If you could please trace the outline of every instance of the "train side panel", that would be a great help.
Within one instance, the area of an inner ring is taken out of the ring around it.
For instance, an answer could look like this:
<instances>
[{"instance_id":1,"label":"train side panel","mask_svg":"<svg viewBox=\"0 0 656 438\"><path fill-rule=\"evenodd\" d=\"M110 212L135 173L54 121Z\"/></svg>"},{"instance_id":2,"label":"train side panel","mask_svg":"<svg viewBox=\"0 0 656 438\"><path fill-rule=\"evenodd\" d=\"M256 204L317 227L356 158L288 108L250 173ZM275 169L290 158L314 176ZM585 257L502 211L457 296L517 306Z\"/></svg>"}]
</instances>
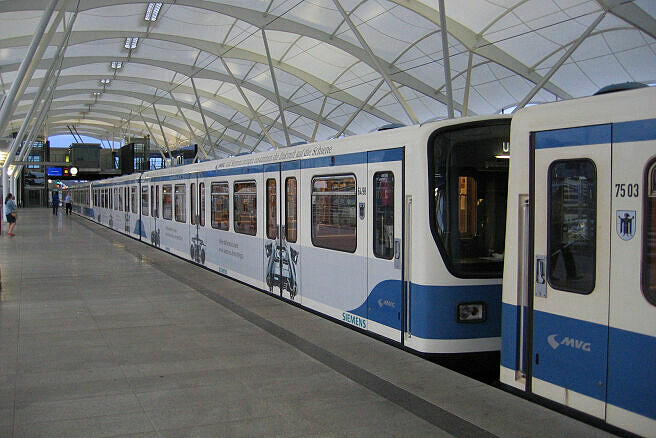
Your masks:
<instances>
[{"instance_id":1,"label":"train side panel","mask_svg":"<svg viewBox=\"0 0 656 438\"><path fill-rule=\"evenodd\" d=\"M656 304L653 280L656 273L654 250L653 164L656 159L656 112L653 106L656 89L642 89L529 108L519 112L512 121L510 186L506 243L508 250L504 274L501 378L502 382L602 419L608 423L641 435L654 436L656 429L656 370L650 365L656 358Z\"/></svg>"}]
</instances>

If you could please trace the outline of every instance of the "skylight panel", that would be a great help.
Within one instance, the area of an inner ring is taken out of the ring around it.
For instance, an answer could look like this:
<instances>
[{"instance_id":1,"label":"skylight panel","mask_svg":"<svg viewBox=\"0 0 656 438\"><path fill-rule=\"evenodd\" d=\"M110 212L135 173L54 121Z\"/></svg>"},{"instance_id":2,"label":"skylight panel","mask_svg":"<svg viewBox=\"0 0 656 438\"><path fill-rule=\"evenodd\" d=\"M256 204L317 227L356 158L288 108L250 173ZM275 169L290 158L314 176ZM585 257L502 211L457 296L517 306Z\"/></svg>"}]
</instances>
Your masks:
<instances>
[{"instance_id":1,"label":"skylight panel","mask_svg":"<svg viewBox=\"0 0 656 438\"><path fill-rule=\"evenodd\" d=\"M153 22L157 20L158 15L162 6L162 2L149 2L146 10L144 19L147 21Z\"/></svg>"},{"instance_id":2,"label":"skylight panel","mask_svg":"<svg viewBox=\"0 0 656 438\"><path fill-rule=\"evenodd\" d=\"M127 49L135 49L137 46L139 39L139 37L127 37L125 40L124 47Z\"/></svg>"}]
</instances>

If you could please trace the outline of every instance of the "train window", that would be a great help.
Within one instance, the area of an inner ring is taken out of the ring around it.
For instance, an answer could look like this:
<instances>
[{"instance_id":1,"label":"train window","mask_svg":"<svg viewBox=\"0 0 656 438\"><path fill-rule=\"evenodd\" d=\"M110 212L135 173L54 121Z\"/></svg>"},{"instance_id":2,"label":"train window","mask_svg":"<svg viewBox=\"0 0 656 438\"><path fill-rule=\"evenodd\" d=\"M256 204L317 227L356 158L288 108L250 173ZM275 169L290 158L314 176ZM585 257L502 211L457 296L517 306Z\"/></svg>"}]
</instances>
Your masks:
<instances>
[{"instance_id":1,"label":"train window","mask_svg":"<svg viewBox=\"0 0 656 438\"><path fill-rule=\"evenodd\" d=\"M642 279L642 291L645 297L651 304L656 305L656 160L648 168L645 185L646 189L644 206L645 214L643 237Z\"/></svg>"},{"instance_id":2,"label":"train window","mask_svg":"<svg viewBox=\"0 0 656 438\"><path fill-rule=\"evenodd\" d=\"M173 212L173 200L172 185L168 184L162 186L162 218L168 220L172 220Z\"/></svg>"},{"instance_id":3,"label":"train window","mask_svg":"<svg viewBox=\"0 0 656 438\"><path fill-rule=\"evenodd\" d=\"M277 185L275 179L267 179L266 184L266 233L268 239L278 239L278 227L277 204Z\"/></svg>"},{"instance_id":4,"label":"train window","mask_svg":"<svg viewBox=\"0 0 656 438\"><path fill-rule=\"evenodd\" d=\"M153 185L155 186L151 186L151 214L153 218L159 217L159 186L157 185Z\"/></svg>"},{"instance_id":5,"label":"train window","mask_svg":"<svg viewBox=\"0 0 656 438\"><path fill-rule=\"evenodd\" d=\"M508 161L509 120L503 119L494 122L476 123L436 131L428 142L429 158L430 222L433 235L447 268L453 275L463 278L498 278L502 277L504 252L509 160Z\"/></svg>"},{"instance_id":6,"label":"train window","mask_svg":"<svg viewBox=\"0 0 656 438\"><path fill-rule=\"evenodd\" d=\"M257 198L256 185L255 181L234 182L234 191L233 195L234 209L234 228L236 232L244 234L253 235L257 235Z\"/></svg>"},{"instance_id":7,"label":"train window","mask_svg":"<svg viewBox=\"0 0 656 438\"><path fill-rule=\"evenodd\" d=\"M596 169L593 161L586 159L575 159L573 160L558 160L551 164L548 173L548 198L547 251L548 255L547 278L552 288L576 293L587 294L593 291L595 283L596 219Z\"/></svg>"},{"instance_id":8,"label":"train window","mask_svg":"<svg viewBox=\"0 0 656 438\"><path fill-rule=\"evenodd\" d=\"M138 187L134 186L130 188L131 194L131 212L135 214L137 213L137 188Z\"/></svg>"},{"instance_id":9,"label":"train window","mask_svg":"<svg viewBox=\"0 0 656 438\"><path fill-rule=\"evenodd\" d=\"M126 212L130 212L130 200L131 202L130 195L130 187L125 187L124 199L125 201L125 210Z\"/></svg>"},{"instance_id":10,"label":"train window","mask_svg":"<svg viewBox=\"0 0 656 438\"><path fill-rule=\"evenodd\" d=\"M176 184L175 187L174 199L175 207L175 220L178 222L186 222L186 188L185 184Z\"/></svg>"},{"instance_id":11,"label":"train window","mask_svg":"<svg viewBox=\"0 0 656 438\"><path fill-rule=\"evenodd\" d=\"M123 211L123 192L122 188L115 188L114 190L116 195L115 206L116 210L121 211Z\"/></svg>"},{"instance_id":12,"label":"train window","mask_svg":"<svg viewBox=\"0 0 656 438\"><path fill-rule=\"evenodd\" d=\"M285 182L285 197L286 201L285 212L285 237L288 242L293 243L297 242L297 181L295 177L288 177Z\"/></svg>"},{"instance_id":13,"label":"train window","mask_svg":"<svg viewBox=\"0 0 656 438\"><path fill-rule=\"evenodd\" d=\"M229 187L227 182L223 183L211 183L211 226L217 229L227 231L229 228Z\"/></svg>"},{"instance_id":14,"label":"train window","mask_svg":"<svg viewBox=\"0 0 656 438\"><path fill-rule=\"evenodd\" d=\"M197 216L196 215L196 197L195 195L196 185L197 184L193 183L190 186L190 220L192 225L195 225Z\"/></svg>"},{"instance_id":15,"label":"train window","mask_svg":"<svg viewBox=\"0 0 656 438\"><path fill-rule=\"evenodd\" d=\"M373 238L373 249L375 257L386 259L392 259L394 255L394 176L391 171L375 173L373 178L374 196Z\"/></svg>"},{"instance_id":16,"label":"train window","mask_svg":"<svg viewBox=\"0 0 656 438\"><path fill-rule=\"evenodd\" d=\"M340 176L331 176L313 177L312 182L312 192L311 197L312 211L312 225L311 232L312 242L314 246L348 252L355 252L357 245L357 211L356 178L350 174Z\"/></svg>"},{"instance_id":17,"label":"train window","mask_svg":"<svg viewBox=\"0 0 656 438\"><path fill-rule=\"evenodd\" d=\"M149 216L148 192L148 186L142 186L141 189L141 210L143 215L145 216Z\"/></svg>"},{"instance_id":18,"label":"train window","mask_svg":"<svg viewBox=\"0 0 656 438\"><path fill-rule=\"evenodd\" d=\"M199 183L199 191L198 195L199 209L199 225L204 227L205 225L205 183Z\"/></svg>"}]
</instances>

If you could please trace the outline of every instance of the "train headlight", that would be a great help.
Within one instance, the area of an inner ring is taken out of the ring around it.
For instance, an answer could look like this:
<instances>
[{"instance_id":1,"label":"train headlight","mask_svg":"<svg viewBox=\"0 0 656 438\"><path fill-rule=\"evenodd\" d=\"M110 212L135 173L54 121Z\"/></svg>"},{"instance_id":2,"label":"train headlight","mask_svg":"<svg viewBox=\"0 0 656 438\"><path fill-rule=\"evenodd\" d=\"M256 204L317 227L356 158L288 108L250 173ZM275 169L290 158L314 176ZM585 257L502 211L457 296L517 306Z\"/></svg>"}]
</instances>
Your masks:
<instances>
[{"instance_id":1,"label":"train headlight","mask_svg":"<svg viewBox=\"0 0 656 438\"><path fill-rule=\"evenodd\" d=\"M485 303L460 303L457 307L458 322L483 322L486 318L486 308Z\"/></svg>"}]
</instances>

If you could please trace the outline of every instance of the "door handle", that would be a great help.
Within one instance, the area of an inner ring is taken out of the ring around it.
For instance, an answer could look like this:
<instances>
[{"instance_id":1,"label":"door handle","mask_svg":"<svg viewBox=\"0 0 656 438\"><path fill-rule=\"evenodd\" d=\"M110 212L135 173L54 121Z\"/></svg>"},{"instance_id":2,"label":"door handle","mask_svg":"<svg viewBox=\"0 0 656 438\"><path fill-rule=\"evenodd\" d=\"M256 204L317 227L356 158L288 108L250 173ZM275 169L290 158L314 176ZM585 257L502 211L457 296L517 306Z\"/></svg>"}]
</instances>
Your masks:
<instances>
[{"instance_id":1,"label":"door handle","mask_svg":"<svg viewBox=\"0 0 656 438\"><path fill-rule=\"evenodd\" d=\"M535 296L540 297L547 298L546 270L546 257L543 255L536 255L535 264Z\"/></svg>"},{"instance_id":2,"label":"door handle","mask_svg":"<svg viewBox=\"0 0 656 438\"><path fill-rule=\"evenodd\" d=\"M395 239L394 242L394 268L397 269L401 269L400 257L401 253L401 239Z\"/></svg>"}]
</instances>

